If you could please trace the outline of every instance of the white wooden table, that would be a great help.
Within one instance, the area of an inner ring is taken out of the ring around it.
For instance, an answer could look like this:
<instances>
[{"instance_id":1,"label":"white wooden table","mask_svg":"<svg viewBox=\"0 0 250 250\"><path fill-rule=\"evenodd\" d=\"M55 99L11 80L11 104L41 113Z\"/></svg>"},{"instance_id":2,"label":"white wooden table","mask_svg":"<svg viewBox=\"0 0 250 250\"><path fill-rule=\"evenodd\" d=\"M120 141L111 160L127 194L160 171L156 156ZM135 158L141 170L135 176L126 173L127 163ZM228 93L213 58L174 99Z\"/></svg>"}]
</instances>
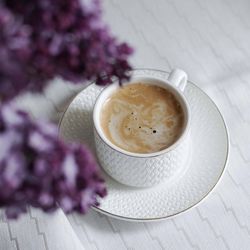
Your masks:
<instances>
[{"instance_id":1,"label":"white wooden table","mask_svg":"<svg viewBox=\"0 0 250 250\"><path fill-rule=\"evenodd\" d=\"M106 0L103 2L105 13L105 19L110 25L114 34L122 40L130 42L136 50L132 60L134 67L156 68L168 71L175 67L183 68L188 74L190 80L194 82L208 94L213 99L220 109L227 123L229 129L231 146L228 166L221 182L214 192L199 206L173 219L154 223L130 223L109 218L92 211L87 216L71 215L66 217L61 210L52 215L46 215L39 211L32 209L18 221L7 221L1 213L0 220L0 249L6 250L11 249L25 250L56 249L99 249L103 250L138 249L154 250L165 249L250 249L250 70L250 0L212 0L208 1L200 0ZM57 122L71 98L83 87L69 86L57 79L41 96L27 95L19 100L20 105L29 110L35 118L46 118Z\"/></svg>"}]
</instances>

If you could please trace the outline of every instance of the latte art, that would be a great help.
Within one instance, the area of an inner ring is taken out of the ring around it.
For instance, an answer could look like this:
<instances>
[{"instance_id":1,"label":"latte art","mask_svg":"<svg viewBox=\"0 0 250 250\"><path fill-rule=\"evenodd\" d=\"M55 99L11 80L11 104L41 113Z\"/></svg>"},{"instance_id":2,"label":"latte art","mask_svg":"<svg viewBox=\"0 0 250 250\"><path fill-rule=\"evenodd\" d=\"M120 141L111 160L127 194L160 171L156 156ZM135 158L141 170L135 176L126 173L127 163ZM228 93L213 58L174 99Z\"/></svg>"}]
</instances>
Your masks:
<instances>
[{"instance_id":1,"label":"latte art","mask_svg":"<svg viewBox=\"0 0 250 250\"><path fill-rule=\"evenodd\" d=\"M182 132L184 117L183 111L180 104L171 92L158 86L141 83L136 83L132 84L126 85L113 94L105 103L102 109L101 116L101 126L107 138L114 144L127 151L138 153L149 153L162 150L173 144L178 138Z\"/></svg>"}]
</instances>

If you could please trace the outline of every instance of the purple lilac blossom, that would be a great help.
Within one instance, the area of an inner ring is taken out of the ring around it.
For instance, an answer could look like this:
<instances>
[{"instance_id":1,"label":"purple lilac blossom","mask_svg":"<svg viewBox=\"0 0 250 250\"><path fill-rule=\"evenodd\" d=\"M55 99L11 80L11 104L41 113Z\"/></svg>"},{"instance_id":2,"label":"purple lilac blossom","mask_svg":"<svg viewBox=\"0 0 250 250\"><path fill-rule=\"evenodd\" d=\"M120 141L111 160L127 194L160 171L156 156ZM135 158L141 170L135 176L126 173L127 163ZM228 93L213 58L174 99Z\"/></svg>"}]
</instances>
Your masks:
<instances>
[{"instance_id":1,"label":"purple lilac blossom","mask_svg":"<svg viewBox=\"0 0 250 250\"><path fill-rule=\"evenodd\" d=\"M77 211L84 214L91 205L98 205L97 196L103 197L106 193L103 181L100 177L97 165L90 152L83 146L73 144L67 145L57 138L57 132L55 126L48 123L32 121L27 113L16 109L6 102L25 91L42 91L48 81L58 76L75 83L90 80L102 85L109 84L115 77L121 82L128 79L130 67L127 60L133 50L125 43L119 43L110 33L107 27L102 24L100 4L99 0L36 0L32 1L20 0L0 0L0 105L0 167L0 207L5 207L8 218L14 218L26 210L27 205L41 208L45 211L54 211L59 204L65 212Z\"/></svg>"},{"instance_id":2,"label":"purple lilac blossom","mask_svg":"<svg viewBox=\"0 0 250 250\"><path fill-rule=\"evenodd\" d=\"M84 213L93 205L98 205L97 196L102 197L106 195L106 190L98 170L98 166L92 155L84 146L73 144L66 145L63 141L59 139L56 127L54 125L40 121L33 122L27 113L16 109L12 104L4 104L0 110L0 141L2 146L0 148L0 207L4 207L8 218L17 218L21 213L26 212L27 205L40 208L47 212L52 212L60 206L66 213L74 211Z\"/></svg>"},{"instance_id":3,"label":"purple lilac blossom","mask_svg":"<svg viewBox=\"0 0 250 250\"><path fill-rule=\"evenodd\" d=\"M133 50L125 43L119 43L110 33L107 27L102 24L100 2L97 0L88 1L84 0L35 0L31 1L21 0L0 0L0 100L4 101L12 98L24 91L41 91L46 85L48 81L58 76L75 83L91 80L101 85L109 84L115 77L121 82L129 78L129 71L131 68L127 60Z\"/></svg>"}]
</instances>

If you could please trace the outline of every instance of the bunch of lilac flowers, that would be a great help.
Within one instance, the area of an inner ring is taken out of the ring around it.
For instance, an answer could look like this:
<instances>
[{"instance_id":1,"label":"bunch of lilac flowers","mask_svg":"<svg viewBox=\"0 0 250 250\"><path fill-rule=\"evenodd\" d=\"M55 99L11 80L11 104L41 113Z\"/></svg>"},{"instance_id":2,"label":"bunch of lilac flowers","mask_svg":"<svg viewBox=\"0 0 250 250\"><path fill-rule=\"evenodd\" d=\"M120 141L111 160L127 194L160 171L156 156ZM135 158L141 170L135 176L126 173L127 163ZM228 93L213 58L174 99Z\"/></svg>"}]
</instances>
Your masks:
<instances>
[{"instance_id":1,"label":"bunch of lilac flowers","mask_svg":"<svg viewBox=\"0 0 250 250\"><path fill-rule=\"evenodd\" d=\"M66 212L76 211L85 213L91 205L98 205L97 196L103 197L106 193L106 191L103 180L99 177L97 165L91 154L85 147L73 144L67 145L58 139L56 126L42 122L35 122L31 120L27 114L22 111L16 109L10 105L3 105L0 112L0 139L2 147L0 151L0 207L6 207L6 212L8 217L13 218L17 217L21 212L25 212L28 204L37 207L41 208L45 211L52 211L56 209L58 205Z\"/></svg>"},{"instance_id":2,"label":"bunch of lilac flowers","mask_svg":"<svg viewBox=\"0 0 250 250\"><path fill-rule=\"evenodd\" d=\"M86 80L93 80L98 84L106 84L110 83L113 77L117 77L120 81L128 79L128 73L131 68L127 61L128 56L132 53L132 49L125 43L118 43L115 38L110 35L109 29L102 24L100 6L99 1L95 0L89 1L87 5L84 0L36 0L32 1L20 0L0 0L0 83L0 96L2 100L11 98L23 91L31 90L34 91L41 91L46 85L46 83L56 75L76 83Z\"/></svg>"},{"instance_id":3,"label":"bunch of lilac flowers","mask_svg":"<svg viewBox=\"0 0 250 250\"><path fill-rule=\"evenodd\" d=\"M28 205L40 208L47 212L54 211L59 205L66 212L77 211L84 214L91 205L98 205L98 196L103 197L106 193L104 183L100 176L97 164L88 149L84 145L67 144L60 140L55 126L46 122L35 122L23 111L16 109L13 105L14 98L21 93L28 91L42 91L49 81L57 76L75 83L91 80L101 85L110 84L115 77L121 82L128 79L130 67L127 60L133 50L125 43L119 43L110 33L107 27L102 24L100 4L98 0L66 0L0 0L0 207L6 208L6 213L9 218L16 218L21 213L26 211Z\"/></svg>"}]
</instances>

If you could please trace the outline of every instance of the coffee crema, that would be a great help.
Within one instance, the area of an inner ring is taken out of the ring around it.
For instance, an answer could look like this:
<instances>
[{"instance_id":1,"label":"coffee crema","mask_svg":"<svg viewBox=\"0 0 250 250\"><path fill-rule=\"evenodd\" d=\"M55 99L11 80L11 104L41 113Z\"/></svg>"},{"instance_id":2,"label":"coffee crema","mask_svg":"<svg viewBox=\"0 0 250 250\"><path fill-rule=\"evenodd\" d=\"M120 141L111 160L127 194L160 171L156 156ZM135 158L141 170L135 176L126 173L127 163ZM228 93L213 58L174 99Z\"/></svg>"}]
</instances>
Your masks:
<instances>
[{"instance_id":1,"label":"coffee crema","mask_svg":"<svg viewBox=\"0 0 250 250\"><path fill-rule=\"evenodd\" d=\"M102 108L100 118L101 126L107 139L117 146L127 151L137 153L150 153L162 150L172 145L179 137L183 131L184 121L184 113L179 102L171 92L161 87L144 83L134 83L125 85L113 93L105 102Z\"/></svg>"}]
</instances>

